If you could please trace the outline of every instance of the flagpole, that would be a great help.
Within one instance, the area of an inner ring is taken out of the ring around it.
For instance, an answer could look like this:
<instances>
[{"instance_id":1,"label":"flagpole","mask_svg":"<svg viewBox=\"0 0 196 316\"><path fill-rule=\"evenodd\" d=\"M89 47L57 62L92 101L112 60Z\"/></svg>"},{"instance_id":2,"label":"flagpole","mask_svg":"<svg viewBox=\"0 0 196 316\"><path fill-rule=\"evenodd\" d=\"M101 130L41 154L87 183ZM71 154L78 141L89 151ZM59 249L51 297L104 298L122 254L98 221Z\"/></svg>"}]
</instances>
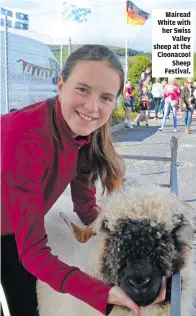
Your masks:
<instances>
[{"instance_id":1,"label":"flagpole","mask_svg":"<svg viewBox=\"0 0 196 316\"><path fill-rule=\"evenodd\" d=\"M128 53L127 55L128 45L128 34L127 15L126 18L126 30L125 45L125 67L124 82L124 86L127 80L128 70L128 55L127 57ZM125 2L125 7L126 5L126 0Z\"/></svg>"},{"instance_id":2,"label":"flagpole","mask_svg":"<svg viewBox=\"0 0 196 316\"><path fill-rule=\"evenodd\" d=\"M61 42L60 49L60 67L62 71L63 65L63 46Z\"/></svg>"},{"instance_id":3,"label":"flagpole","mask_svg":"<svg viewBox=\"0 0 196 316\"><path fill-rule=\"evenodd\" d=\"M128 40L127 31L126 31L125 46L125 80L124 80L126 83L128 71L128 58L127 54L128 44Z\"/></svg>"}]
</instances>

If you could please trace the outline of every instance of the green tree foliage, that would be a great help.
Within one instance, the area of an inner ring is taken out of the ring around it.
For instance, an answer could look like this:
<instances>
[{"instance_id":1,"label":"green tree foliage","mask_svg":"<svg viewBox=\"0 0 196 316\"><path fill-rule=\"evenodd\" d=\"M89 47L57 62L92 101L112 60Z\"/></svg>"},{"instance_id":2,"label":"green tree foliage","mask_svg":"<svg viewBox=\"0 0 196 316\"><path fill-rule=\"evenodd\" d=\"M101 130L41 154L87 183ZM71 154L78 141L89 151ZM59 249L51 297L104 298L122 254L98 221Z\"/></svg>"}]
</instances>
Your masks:
<instances>
[{"instance_id":1,"label":"green tree foliage","mask_svg":"<svg viewBox=\"0 0 196 316\"><path fill-rule=\"evenodd\" d=\"M193 78L192 78L195 82L196 80L196 52L194 55L194 63ZM188 78L177 78L177 82L179 85L183 85L184 83L187 79Z\"/></svg>"},{"instance_id":2,"label":"green tree foliage","mask_svg":"<svg viewBox=\"0 0 196 316\"><path fill-rule=\"evenodd\" d=\"M142 72L143 72L148 68L152 69L152 64L151 57L143 56L136 56L135 61L134 61L129 69L128 76L129 80L134 84L138 83L138 81Z\"/></svg>"},{"instance_id":3,"label":"green tree foliage","mask_svg":"<svg viewBox=\"0 0 196 316\"><path fill-rule=\"evenodd\" d=\"M62 58L62 64L64 65L68 57L68 55L67 51L63 51ZM59 65L60 65L60 53L57 53L55 56Z\"/></svg>"}]
</instances>

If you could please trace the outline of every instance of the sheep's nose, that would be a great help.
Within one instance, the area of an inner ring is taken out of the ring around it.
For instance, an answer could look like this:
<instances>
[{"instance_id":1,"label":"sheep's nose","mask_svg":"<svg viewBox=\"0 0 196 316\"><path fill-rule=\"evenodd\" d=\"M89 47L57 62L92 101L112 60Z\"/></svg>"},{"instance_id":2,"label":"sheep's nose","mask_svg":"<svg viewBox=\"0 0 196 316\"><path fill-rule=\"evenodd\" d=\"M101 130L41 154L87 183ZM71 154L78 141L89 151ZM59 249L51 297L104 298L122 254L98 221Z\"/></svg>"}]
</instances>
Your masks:
<instances>
[{"instance_id":1,"label":"sheep's nose","mask_svg":"<svg viewBox=\"0 0 196 316\"><path fill-rule=\"evenodd\" d=\"M140 280L137 280L137 281L130 278L127 278L127 286L133 290L137 291L138 290L139 290L148 284L150 280L149 278L144 279Z\"/></svg>"}]
</instances>

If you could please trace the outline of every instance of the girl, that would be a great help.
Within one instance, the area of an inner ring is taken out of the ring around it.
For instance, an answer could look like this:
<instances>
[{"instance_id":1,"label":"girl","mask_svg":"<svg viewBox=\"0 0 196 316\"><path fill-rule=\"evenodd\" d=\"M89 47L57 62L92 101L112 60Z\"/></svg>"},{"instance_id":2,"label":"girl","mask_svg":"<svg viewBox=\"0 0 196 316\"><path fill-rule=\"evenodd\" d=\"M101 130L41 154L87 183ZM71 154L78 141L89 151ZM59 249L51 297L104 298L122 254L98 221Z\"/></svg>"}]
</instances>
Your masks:
<instances>
[{"instance_id":1,"label":"girl","mask_svg":"<svg viewBox=\"0 0 196 316\"><path fill-rule=\"evenodd\" d=\"M129 80L127 84L126 82L124 93L123 92L124 97L125 113L124 122L125 126L132 129L133 127L132 123L131 122L131 111L133 110L134 100L134 96L131 84Z\"/></svg>"},{"instance_id":2,"label":"girl","mask_svg":"<svg viewBox=\"0 0 196 316\"><path fill-rule=\"evenodd\" d=\"M48 240L44 226L44 216L70 183L73 203L73 210L84 224L89 225L95 221L100 210L97 205L95 195L95 181L100 178L104 189L109 193L121 185L124 178L124 163L115 151L109 133L109 119L115 105L116 99L123 89L124 75L122 67L117 57L107 47L96 45L85 45L70 55L58 80L58 96L7 114L2 117L2 235L1 239L2 251L2 261L1 280L12 316L35 316L37 307L36 294L36 280L40 279L50 285L53 289L62 293L68 293L90 305L104 315L108 315L111 311L114 304L126 306L140 316L140 308L117 286L105 284L90 277L76 267L70 266L60 261L57 257L52 255L51 250L47 245Z\"/></svg>"},{"instance_id":3,"label":"girl","mask_svg":"<svg viewBox=\"0 0 196 316\"><path fill-rule=\"evenodd\" d=\"M161 128L159 128L159 131L163 131L163 130L165 126L167 117L172 106L173 114L174 133L175 132L177 132L177 111L179 103L179 98L181 94L181 91L179 85L176 84L176 82L175 78L169 78L168 80L168 84L165 88L163 95L164 100L165 98L164 110L164 114Z\"/></svg>"}]
</instances>

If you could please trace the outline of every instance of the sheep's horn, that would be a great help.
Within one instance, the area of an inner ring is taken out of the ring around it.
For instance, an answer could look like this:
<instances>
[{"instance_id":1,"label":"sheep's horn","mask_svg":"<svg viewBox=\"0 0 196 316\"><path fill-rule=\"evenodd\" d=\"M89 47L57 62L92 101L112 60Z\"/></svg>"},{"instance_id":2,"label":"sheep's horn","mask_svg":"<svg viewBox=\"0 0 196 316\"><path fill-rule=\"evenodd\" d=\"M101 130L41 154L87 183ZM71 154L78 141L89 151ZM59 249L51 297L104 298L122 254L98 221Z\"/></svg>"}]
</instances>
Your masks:
<instances>
[{"instance_id":1,"label":"sheep's horn","mask_svg":"<svg viewBox=\"0 0 196 316\"><path fill-rule=\"evenodd\" d=\"M84 229L83 229L79 227L73 223L66 217L64 213L63 214L61 211L60 216L66 223L73 233L77 241L79 241L81 243L85 243L95 234L92 227L88 227Z\"/></svg>"}]
</instances>

